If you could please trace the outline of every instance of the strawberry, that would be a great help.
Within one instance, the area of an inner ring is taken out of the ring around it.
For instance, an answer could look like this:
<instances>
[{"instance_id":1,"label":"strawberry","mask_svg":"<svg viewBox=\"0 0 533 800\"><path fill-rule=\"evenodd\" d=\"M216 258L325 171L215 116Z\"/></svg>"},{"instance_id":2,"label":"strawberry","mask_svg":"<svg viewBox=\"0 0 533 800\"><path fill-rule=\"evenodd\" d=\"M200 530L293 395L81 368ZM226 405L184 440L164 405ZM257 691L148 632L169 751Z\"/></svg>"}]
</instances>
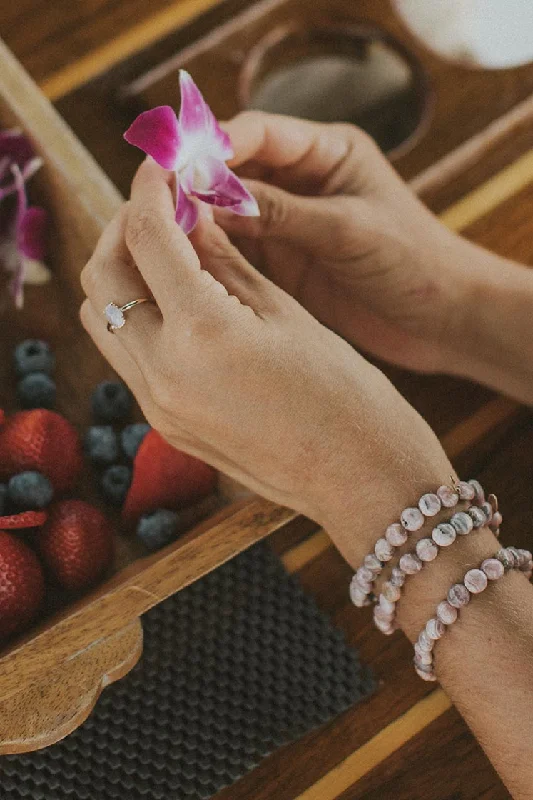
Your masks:
<instances>
[{"instance_id":1,"label":"strawberry","mask_svg":"<svg viewBox=\"0 0 533 800\"><path fill-rule=\"evenodd\" d=\"M96 508L81 500L64 500L51 507L47 523L38 535L38 544L44 563L57 583L67 590L74 591L85 589L94 584L111 563L114 550L113 528L105 516Z\"/></svg>"},{"instance_id":2,"label":"strawberry","mask_svg":"<svg viewBox=\"0 0 533 800\"><path fill-rule=\"evenodd\" d=\"M65 418L54 412L44 409L35 409L17 413L6 419L4 424L0 429L0 479L5 479L17 473L29 470L36 470L48 477L57 493L72 489L81 471L83 464L81 444L77 432Z\"/></svg>"},{"instance_id":3,"label":"strawberry","mask_svg":"<svg viewBox=\"0 0 533 800\"><path fill-rule=\"evenodd\" d=\"M42 569L34 552L26 545L16 537L0 530L0 640L27 627L35 618L44 598L44 579Z\"/></svg>"},{"instance_id":4,"label":"strawberry","mask_svg":"<svg viewBox=\"0 0 533 800\"><path fill-rule=\"evenodd\" d=\"M152 428L145 436L135 457L132 483L123 507L123 518L129 522L135 522L141 515L163 508L173 510L189 505L203 498L214 490L217 482L217 474L214 469L198 459L174 448Z\"/></svg>"},{"instance_id":5,"label":"strawberry","mask_svg":"<svg viewBox=\"0 0 533 800\"><path fill-rule=\"evenodd\" d=\"M41 527L46 521L48 515L46 511L27 511L0 517L0 530L11 530Z\"/></svg>"}]
</instances>

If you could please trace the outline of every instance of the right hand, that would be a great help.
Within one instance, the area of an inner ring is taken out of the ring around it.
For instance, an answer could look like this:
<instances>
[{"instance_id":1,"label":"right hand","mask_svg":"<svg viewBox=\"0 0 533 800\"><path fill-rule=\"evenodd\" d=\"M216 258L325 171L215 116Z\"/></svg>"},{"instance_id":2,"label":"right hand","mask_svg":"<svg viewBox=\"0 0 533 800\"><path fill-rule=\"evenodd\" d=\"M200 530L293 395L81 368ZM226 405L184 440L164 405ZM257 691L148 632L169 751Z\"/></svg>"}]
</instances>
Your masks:
<instances>
[{"instance_id":1,"label":"right hand","mask_svg":"<svg viewBox=\"0 0 533 800\"><path fill-rule=\"evenodd\" d=\"M259 203L262 216L253 219L234 216L218 209L215 217L252 264L289 293L322 322L359 348L403 367L425 372L441 372L453 359L452 344L458 337L454 326L461 316L462 301L469 289L470 243L451 233L418 200L365 133L352 125L326 125L258 112L246 112L225 124L236 153L232 165L259 179L246 181Z\"/></svg>"}]
</instances>

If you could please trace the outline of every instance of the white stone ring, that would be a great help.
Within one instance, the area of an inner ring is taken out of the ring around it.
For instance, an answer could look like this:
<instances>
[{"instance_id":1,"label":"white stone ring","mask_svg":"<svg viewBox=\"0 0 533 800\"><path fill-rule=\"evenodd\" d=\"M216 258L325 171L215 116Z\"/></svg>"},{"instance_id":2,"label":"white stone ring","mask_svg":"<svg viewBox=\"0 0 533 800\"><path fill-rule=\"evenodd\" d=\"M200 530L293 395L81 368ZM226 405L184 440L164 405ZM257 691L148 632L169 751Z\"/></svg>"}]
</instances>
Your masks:
<instances>
[{"instance_id":1,"label":"white stone ring","mask_svg":"<svg viewBox=\"0 0 533 800\"><path fill-rule=\"evenodd\" d=\"M108 322L107 327L108 332L113 333L118 329L122 328L126 323L126 313L135 307L144 303L149 302L154 303L153 298L141 298L129 302L124 305L119 307L118 305L112 302L107 305L104 311L104 314Z\"/></svg>"}]
</instances>

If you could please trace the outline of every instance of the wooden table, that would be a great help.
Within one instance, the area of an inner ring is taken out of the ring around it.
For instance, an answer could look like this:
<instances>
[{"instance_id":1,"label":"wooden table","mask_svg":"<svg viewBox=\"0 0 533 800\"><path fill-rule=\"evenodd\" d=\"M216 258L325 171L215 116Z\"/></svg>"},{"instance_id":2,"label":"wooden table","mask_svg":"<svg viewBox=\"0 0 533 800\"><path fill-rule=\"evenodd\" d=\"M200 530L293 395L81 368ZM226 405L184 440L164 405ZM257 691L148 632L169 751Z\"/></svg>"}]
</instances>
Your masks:
<instances>
[{"instance_id":1,"label":"wooden table","mask_svg":"<svg viewBox=\"0 0 533 800\"><path fill-rule=\"evenodd\" d=\"M350 570L331 545L327 535L305 520L298 520L271 537L272 546L352 642L382 681L375 696L302 740L273 754L241 782L217 795L220 800L388 800L443 800L451 798L497 800L510 797L444 692L417 680L410 663L410 646L400 633L387 640L373 629L369 614L359 614L347 600ZM127 65L139 50L150 47L160 37L173 37L172 30L198 13L215 6L217 0L107 0L54 0L54 4L22 0L0 7L0 34L124 190L136 162L131 150L115 151L123 125L119 110L104 107L102 89L108 79L96 77L123 61ZM502 498L505 516L504 541L531 548L533 511L533 419L529 411L474 385L448 378L415 376L389 369L392 379L435 428L462 475L476 474ZM482 164L465 151L444 180L436 183L426 174L413 180L417 188L448 225L486 246L525 263L533 264L533 132L531 108L520 109L505 138L495 140ZM228 0L234 9L246 5L245 0ZM130 78L126 65L123 79Z\"/></svg>"}]
</instances>

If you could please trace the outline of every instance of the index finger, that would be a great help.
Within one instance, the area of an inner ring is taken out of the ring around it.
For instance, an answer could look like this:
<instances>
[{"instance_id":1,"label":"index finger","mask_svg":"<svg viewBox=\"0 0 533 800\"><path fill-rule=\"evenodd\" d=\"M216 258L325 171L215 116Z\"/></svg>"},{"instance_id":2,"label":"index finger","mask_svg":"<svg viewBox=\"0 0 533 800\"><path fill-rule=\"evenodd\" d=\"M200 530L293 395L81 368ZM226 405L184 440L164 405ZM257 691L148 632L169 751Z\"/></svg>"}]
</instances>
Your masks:
<instances>
[{"instance_id":1,"label":"index finger","mask_svg":"<svg viewBox=\"0 0 533 800\"><path fill-rule=\"evenodd\" d=\"M251 160L270 169L288 171L296 177L306 180L325 181L347 157L353 148L354 131L348 125L327 125L285 116L249 111L240 114L229 122L224 123L224 128L229 135L235 152L235 158L230 162L233 167L238 167Z\"/></svg>"}]
</instances>

